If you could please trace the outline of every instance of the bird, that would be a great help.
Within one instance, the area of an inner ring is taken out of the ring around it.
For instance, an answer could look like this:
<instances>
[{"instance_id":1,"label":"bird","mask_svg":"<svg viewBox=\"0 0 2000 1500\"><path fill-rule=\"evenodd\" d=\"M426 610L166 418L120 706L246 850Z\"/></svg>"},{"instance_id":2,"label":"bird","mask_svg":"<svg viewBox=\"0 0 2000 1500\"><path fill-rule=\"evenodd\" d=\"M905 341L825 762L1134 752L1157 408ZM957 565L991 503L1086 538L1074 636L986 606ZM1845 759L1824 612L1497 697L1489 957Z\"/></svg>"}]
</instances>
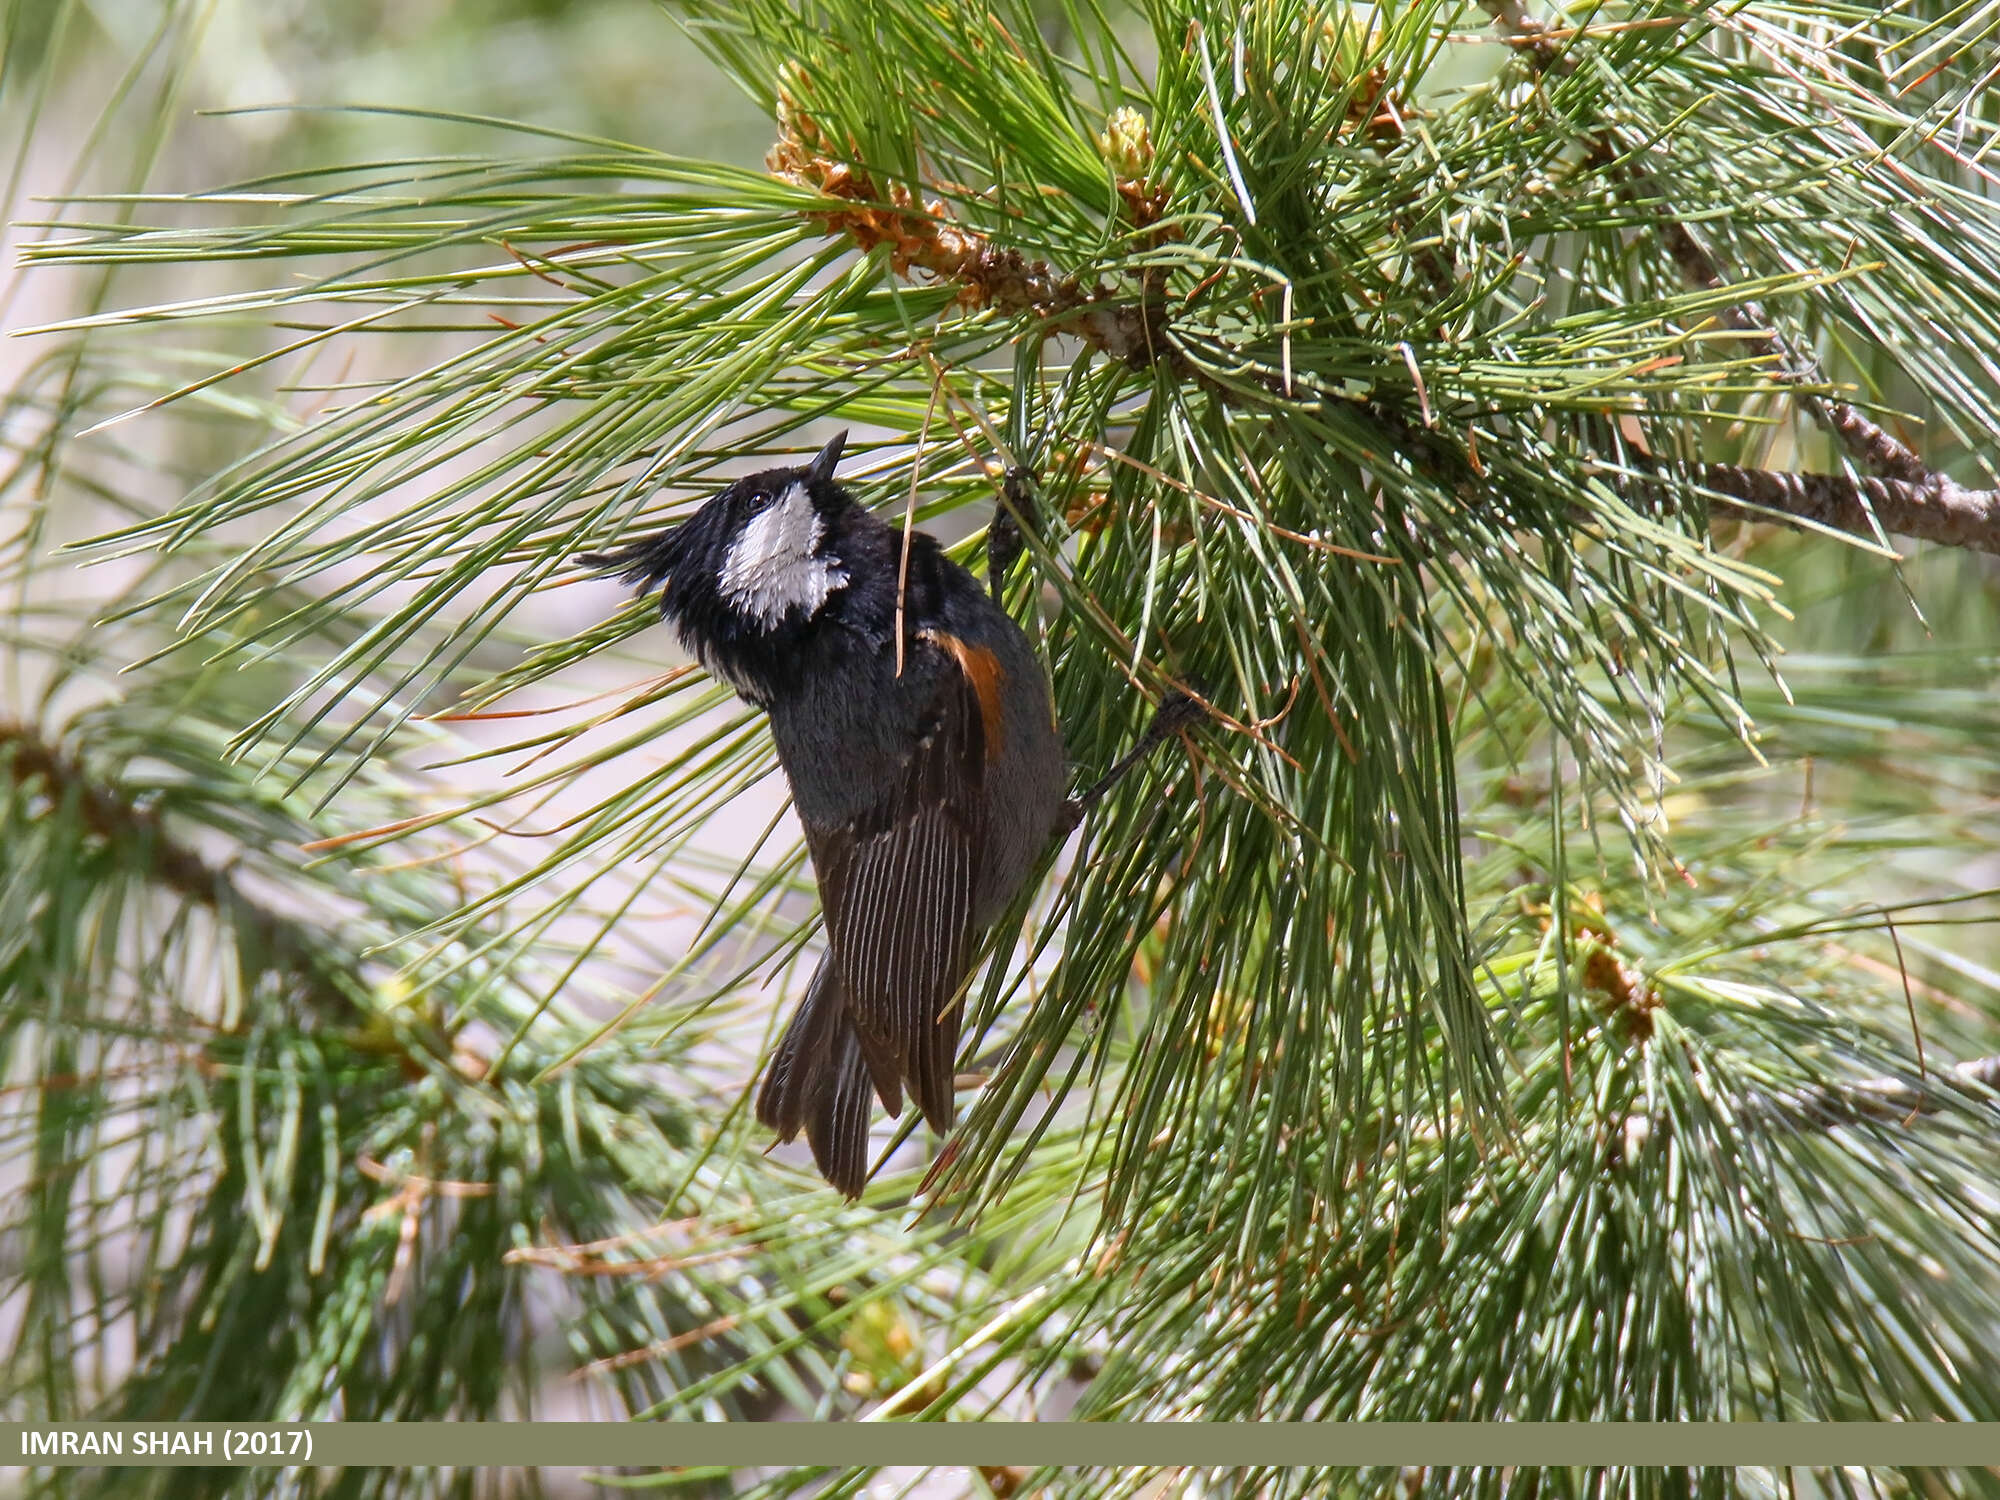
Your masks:
<instances>
[{"instance_id":1,"label":"bird","mask_svg":"<svg viewBox=\"0 0 2000 1500\"><path fill-rule=\"evenodd\" d=\"M803 466L766 469L731 482L671 529L577 561L658 598L661 613L704 669L765 714L807 844L824 913L827 947L766 1068L755 1098L755 1117L785 1142L803 1132L821 1176L850 1200L865 1189L874 1100L899 1119L906 1096L941 1137L951 1129L963 986L984 933L1013 903L1055 839L1078 819L1082 803L1066 796L1067 766L1048 677L1022 628L928 532L891 525L858 502L834 477L848 435L843 430Z\"/></svg>"}]
</instances>

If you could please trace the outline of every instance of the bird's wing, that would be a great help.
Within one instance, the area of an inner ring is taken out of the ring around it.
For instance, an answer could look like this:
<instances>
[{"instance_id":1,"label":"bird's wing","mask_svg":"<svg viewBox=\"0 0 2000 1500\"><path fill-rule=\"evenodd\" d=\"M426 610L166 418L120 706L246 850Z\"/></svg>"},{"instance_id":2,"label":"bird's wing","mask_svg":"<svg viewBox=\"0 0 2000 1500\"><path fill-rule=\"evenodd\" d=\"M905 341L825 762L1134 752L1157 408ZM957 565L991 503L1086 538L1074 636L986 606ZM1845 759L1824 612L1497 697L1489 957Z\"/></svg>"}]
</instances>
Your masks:
<instances>
[{"instance_id":1,"label":"bird's wing","mask_svg":"<svg viewBox=\"0 0 2000 1500\"><path fill-rule=\"evenodd\" d=\"M956 642L940 644L935 693L919 718L914 746L880 801L838 826L804 823L825 914L831 954L844 983L848 1012L880 1090L884 1062L890 1061L932 1126L942 1131L951 1124L959 1010L953 999L973 960L974 895L983 841L983 783L987 745L982 683L967 671Z\"/></svg>"}]
</instances>

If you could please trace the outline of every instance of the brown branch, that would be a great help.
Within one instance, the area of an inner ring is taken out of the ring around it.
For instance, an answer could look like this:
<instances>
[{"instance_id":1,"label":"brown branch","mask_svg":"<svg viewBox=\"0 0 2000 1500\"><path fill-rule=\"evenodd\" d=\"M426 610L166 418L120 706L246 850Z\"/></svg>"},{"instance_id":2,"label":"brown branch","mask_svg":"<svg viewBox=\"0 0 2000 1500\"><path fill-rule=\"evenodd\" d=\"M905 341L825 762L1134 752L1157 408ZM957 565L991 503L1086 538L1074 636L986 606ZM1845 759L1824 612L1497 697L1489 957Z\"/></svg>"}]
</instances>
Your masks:
<instances>
[{"instance_id":1,"label":"brown branch","mask_svg":"<svg viewBox=\"0 0 2000 1500\"><path fill-rule=\"evenodd\" d=\"M126 801L94 781L24 725L0 719L0 752L4 752L10 777L20 786L38 780L52 801L60 802L73 795L87 827L104 841L136 841L152 850L152 872L160 882L185 898L214 909L223 904L226 881L191 852L176 845L166 837L157 814Z\"/></svg>"},{"instance_id":2,"label":"brown branch","mask_svg":"<svg viewBox=\"0 0 2000 1500\"><path fill-rule=\"evenodd\" d=\"M264 963L299 977L315 1000L347 1007L347 998L316 938L302 925L247 898L226 875L170 836L159 815L90 776L82 766L51 745L29 726L0 718L0 772L24 788L35 782L52 803L74 802L88 831L107 844L143 850L145 874L165 889L224 918Z\"/></svg>"},{"instance_id":3,"label":"brown branch","mask_svg":"<svg viewBox=\"0 0 2000 1500\"><path fill-rule=\"evenodd\" d=\"M1994 1107L1991 1093L2000 1092L2000 1054L1960 1063L1942 1073L1930 1072L1918 1083L1899 1078L1878 1078L1847 1083L1804 1086L1773 1095L1757 1093L1742 1097L1737 1119L1744 1124L1772 1133L1789 1134L1824 1131L1857 1125L1907 1126L1923 1116L1939 1113L1954 1099ZM1672 1118L1664 1115L1637 1113L1628 1116L1609 1142L1604 1164L1613 1168L1636 1161L1649 1144L1657 1147L1673 1137Z\"/></svg>"},{"instance_id":4,"label":"brown branch","mask_svg":"<svg viewBox=\"0 0 2000 1500\"><path fill-rule=\"evenodd\" d=\"M1802 389L1796 395L1814 423L1835 437L1852 457L1882 477L1925 488L1952 486L1917 454L1849 402ZM1720 320L1743 334L1753 350L1774 357L1785 375L1800 386L1824 386L1832 383L1811 352L1800 349L1775 330L1761 308L1748 301L1724 312ZM1482 7L1538 73L1568 74L1576 66L1566 50L1558 48L1548 25L1528 15L1520 0L1481 0ZM1715 258L1680 220L1663 216L1656 226L1682 278L1697 289L1713 291L1729 284ZM1629 155L1614 128L1595 137L1587 160L1594 166L1607 166ZM1622 172L1621 194L1628 198L1645 195L1657 202L1665 201L1645 172L1629 166Z\"/></svg>"},{"instance_id":5,"label":"brown branch","mask_svg":"<svg viewBox=\"0 0 2000 1500\"><path fill-rule=\"evenodd\" d=\"M772 175L847 205L813 215L829 236L844 234L864 251L887 246L892 269L905 277L915 268L956 286L962 303L1041 319L1052 332L1070 334L1137 370L1162 361L1183 372L1187 361L1167 340L1164 302L1147 277L1136 300L1102 286L1086 287L1079 279L1010 247L1001 247L953 222L942 200L923 201L902 183L881 188L870 174L834 152L822 129L789 98L781 101L779 138L765 158ZM1150 229L1164 200L1138 180L1121 176L1118 188L1136 227ZM1106 145L1133 160L1150 162L1151 146L1127 127L1125 136ZM1155 239L1178 233L1167 225L1151 230Z\"/></svg>"},{"instance_id":6,"label":"brown branch","mask_svg":"<svg viewBox=\"0 0 2000 1500\"><path fill-rule=\"evenodd\" d=\"M1701 485L1721 497L1711 509L1750 520L1804 527L1813 525L1872 539L1877 535L1870 513L1883 532L1924 541L2000 555L2000 491L1970 489L1935 474L1929 482L1789 472L1728 465L1706 465L1694 471Z\"/></svg>"},{"instance_id":7,"label":"brown branch","mask_svg":"<svg viewBox=\"0 0 2000 1500\"><path fill-rule=\"evenodd\" d=\"M867 172L834 155L824 130L787 94L781 102L780 135L766 159L772 174L841 204L814 214L829 235L845 235L864 251L887 246L892 269L903 276L915 269L956 286L964 303L1035 318L1054 332L1071 334L1136 370L1160 363L1231 402L1240 398L1208 375L1170 332L1163 299L1148 279L1135 298L1095 287L953 223L940 200L923 201L900 183L883 190ZM1971 490L1956 484L1847 402L1801 388L1828 383L1815 361L1772 330L1761 308L1748 301L1719 313L1719 320L1779 364L1809 415L1881 478L1820 475L1718 465L1696 471L1723 514L1803 527L1817 526L1875 540L1880 532L2000 555L2000 492ZM1141 118L1132 114L1099 142L1114 166L1133 225L1145 229L1164 212L1164 201L1145 184L1153 152ZM1580 33L1553 30L1528 15L1521 0L1481 0L1483 7L1538 71L1564 75L1576 66L1567 45ZM1372 400L1354 403L1402 452L1459 484L1469 478L1466 461L1431 432ZM1668 253L1689 283L1708 291L1727 285L1716 263L1682 222L1666 218L1657 225ZM1596 136L1588 160L1609 169L1625 155L1613 130ZM1431 247L1418 264L1441 292L1453 283L1448 260ZM1626 197L1659 196L1643 172L1627 167L1618 190Z\"/></svg>"},{"instance_id":8,"label":"brown branch","mask_svg":"<svg viewBox=\"0 0 2000 1500\"><path fill-rule=\"evenodd\" d=\"M1916 453L1848 402L1803 388L1794 393L1816 425L1837 438L1850 456L1882 477L1918 486L1950 484ZM1763 309L1752 301L1724 311L1723 321L1742 333L1753 352L1775 358L1787 377L1802 387L1831 384L1827 375L1810 353L1799 350L1776 331ZM1726 283L1714 260L1682 223L1668 220L1659 226L1666 246L1685 280L1700 290L1716 290Z\"/></svg>"},{"instance_id":9,"label":"brown branch","mask_svg":"<svg viewBox=\"0 0 2000 1500\"><path fill-rule=\"evenodd\" d=\"M1757 1096L1749 1113L1762 1123L1804 1130L1821 1130L1862 1123L1893 1124L1940 1111L1952 1097L1966 1097L1989 1105L1994 1101L1982 1096L2000 1090L2000 1056L1989 1056L1961 1063L1941 1073L1933 1072L1923 1084L1890 1078L1804 1088L1774 1096Z\"/></svg>"},{"instance_id":10,"label":"brown branch","mask_svg":"<svg viewBox=\"0 0 2000 1500\"><path fill-rule=\"evenodd\" d=\"M1571 71L1573 64L1562 52L1550 26L1529 15L1519 0L1481 0L1482 6L1505 35L1509 45L1530 57L1537 73L1555 71L1560 75Z\"/></svg>"}]
</instances>

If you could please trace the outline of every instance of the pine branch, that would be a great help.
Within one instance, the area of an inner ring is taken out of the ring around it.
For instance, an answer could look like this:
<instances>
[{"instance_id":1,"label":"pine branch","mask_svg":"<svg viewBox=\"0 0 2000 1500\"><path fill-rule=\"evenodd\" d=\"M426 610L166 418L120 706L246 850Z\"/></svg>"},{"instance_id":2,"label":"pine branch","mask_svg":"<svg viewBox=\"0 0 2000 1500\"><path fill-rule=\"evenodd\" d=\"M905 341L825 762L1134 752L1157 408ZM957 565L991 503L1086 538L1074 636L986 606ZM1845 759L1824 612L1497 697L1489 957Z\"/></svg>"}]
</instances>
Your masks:
<instances>
[{"instance_id":1,"label":"pine branch","mask_svg":"<svg viewBox=\"0 0 2000 1500\"><path fill-rule=\"evenodd\" d=\"M1801 529L1816 526L1872 539L1881 532L2000 556L2000 491L1969 489L1933 472L1928 481L1804 473L1729 465L1708 465L1696 470L1703 487L1725 498L1714 508L1750 520L1790 525Z\"/></svg>"},{"instance_id":2,"label":"pine branch","mask_svg":"<svg viewBox=\"0 0 2000 1500\"><path fill-rule=\"evenodd\" d=\"M1945 1071L1931 1073L1924 1084L1893 1078L1872 1079L1855 1083L1802 1088L1763 1102L1755 1112L1767 1122L1797 1129L1830 1129L1858 1123L1894 1123L1939 1111L1953 1094L2000 1090L2000 1056L1988 1056L1962 1062Z\"/></svg>"},{"instance_id":3,"label":"pine branch","mask_svg":"<svg viewBox=\"0 0 2000 1500\"><path fill-rule=\"evenodd\" d=\"M198 1192L206 1234L141 1281L159 1352L125 1410L191 1388L214 1416L335 1392L347 1410L409 1416L494 1410L502 1370L537 1371L522 1298L551 1288L579 1370L651 1417L838 1410L861 1391L913 1416L1012 1415L1043 1379L1087 1380L1086 1417L1994 1417L2000 1244L1971 1170L2000 1062L1923 1076L1890 974L1773 937L1760 915L1865 907L1891 858L1986 847L1958 774L1880 776L1890 757L1978 760L1994 726L1976 673L1949 704L1872 657L1797 704L1717 666L1718 631L1776 653L1745 607L1768 588L1646 511L1579 498L1600 474L1769 519L1985 546L1990 498L1865 466L1869 481L1639 462L1607 439L1604 413L1760 395L1745 318L1805 276L1634 301L1623 255L1571 257L1583 314L1552 330L1512 321L1513 244L1621 248L1633 205L1603 205L1622 163L1497 210L1507 234L1434 256L1414 203L1478 197L1492 101L1428 117L1434 151L1348 150L1326 126L1368 119L1373 97L1438 101L1422 74L1453 6L1381 7L1346 71L1324 67L1323 8L1158 8L1152 81L1109 77L1124 12L1078 57L1044 55L1033 9L731 0L702 23L753 94L807 79L827 135L798 141L793 186L599 145L559 163L376 164L285 200L306 222L128 234L46 259L352 258L335 278L124 320L300 316L303 296L423 312L395 336L503 330L370 396L336 405L126 538L180 557L161 597L119 611L274 666L243 708L235 673L160 684L155 711L201 711L157 802L158 718L49 738L10 811L82 852L49 876L117 880L84 919L172 897L238 914L298 829L283 807L236 831L218 738L298 680L253 732L303 784L353 739L499 659L512 685L621 649L638 607L565 641L487 631L582 545L783 442L835 405L909 445L877 454L871 485L921 476L943 517L991 489L932 408L1024 448L1080 544L1046 572L1064 604L1042 620L1061 722L1092 765L1132 741L1131 663L1224 681L1260 719L1099 804L1082 854L980 1002L1005 1055L955 1146L980 1174L965 1200L889 1233L875 1206L823 1212L714 1100L711 1006L746 987L796 868L754 845L739 864L697 851L710 818L769 767L766 746L677 673L582 727L530 717L519 744L450 754L553 756L531 788L614 786L563 830L495 810L488 831L546 839L524 863L483 839L417 850L353 886L376 926L426 965L427 1008L509 1036L506 1072L463 1088L411 1088L370 1037L302 1034L289 996L252 993L261 1027L216 1052L236 1089L162 1088L143 1101L156 1142L185 1119L225 1154L162 1153L148 1222L173 1227ZM1575 885L1600 815L1670 752L1677 781L1673 851L1701 880L1662 892L1632 860L1604 877L1599 926L1646 923L1648 963L1674 964L1674 1006L1600 960L1583 982L1619 1003L1627 1046L1577 1046L1573 995L1546 978L1586 938L1512 926L1523 859ZM1842 816L1765 825L1765 787L1738 796L1744 724L1823 742L1817 796ZM1507 1150L1461 1127L1448 1072L1489 1014L1509 1054ZM595 1037L560 1009L624 953L589 949L588 921L630 943L648 990ZM43 1036L42 1076L90 1078L125 1063L124 1015ZM416 836L443 814L356 774L341 821ZM1501 912L1464 1007L1437 983L1463 911ZM626 875L704 923L685 961L656 952ZM1953 1058L1995 1053L1990 1001L1970 984L1936 1041ZM1576 754L1552 756L1548 816L1524 815L1523 746L1553 723ZM96 1286L97 1228L117 1179L50 1234ZM1682 1132L1605 1179L1603 1120ZM336 981L374 961L342 925L297 922ZM149 1003L210 971L200 932L142 977ZM30 976L52 994L79 926L55 903ZM1165 122L1157 174L1138 125L1084 140L1114 96ZM1577 125L1521 119L1523 157L1575 161ZM1495 0L1546 69L1581 33L1533 26L1522 0ZM1796 263L1838 261L1808 177ZM123 1087L69 1161L107 1151L135 1116ZM1731 201L1694 175L1672 209L1698 227ZM1725 319L1724 358L1669 345L1693 318ZM82 1366L53 1339L19 1340L31 1375ZM1668 99L1705 83L1698 54L1666 58ZM1325 264L1342 235L1413 253ZM1430 316L1487 283L1449 342ZM476 480L438 461L499 436ZM1083 345L1072 370L1041 362L1048 332ZM1507 419L1483 461L1460 418ZM624 718L616 745L570 748L582 729ZM1234 56L1181 49L1190 17ZM53 1307L32 1332L107 1326ZM1545 515L1547 546L1519 549L1509 529ZM516 252L467 274L453 245ZM418 743L381 738L356 755L402 761ZM16 1096L17 1140L55 1138ZM270 912L319 912L289 879ZM1174 218L1152 220L1150 181L1172 184ZM348 526L355 503L387 500L381 526ZM373 698L355 714L322 715L333 691ZM97 968L63 991L98 1005ZM193 841L229 830L237 862ZM1566 516L1614 545L1572 545ZM936 287L880 288L883 268ZM445 611L468 588L494 610Z\"/></svg>"},{"instance_id":4,"label":"pine branch","mask_svg":"<svg viewBox=\"0 0 2000 1500\"><path fill-rule=\"evenodd\" d=\"M882 188L868 171L830 153L823 131L789 100L780 111L780 137L765 159L772 175L848 205L816 216L828 236L845 235L863 252L887 246L893 270L906 277L914 267L958 288L960 302L1040 319L1051 333L1069 334L1136 370L1163 360L1178 373L1187 373L1188 362L1165 338L1163 303L1150 290L1134 303L1102 287L1086 288L1079 279L951 222L941 200L924 201L901 183ZM1158 208L1140 181L1120 180L1121 198L1142 226Z\"/></svg>"},{"instance_id":5,"label":"pine branch","mask_svg":"<svg viewBox=\"0 0 2000 1500\"><path fill-rule=\"evenodd\" d=\"M1973 490L1960 486L1850 403L1804 388L1832 383L1815 357L1779 332L1761 305L1749 300L1723 310L1718 320L1743 335L1751 350L1774 360L1794 386L1796 397L1815 424L1836 438L1848 454L1879 477L1813 474L1716 464L1701 471L1705 486L1745 504L1722 507L1747 518L1804 527L1815 525L1872 539L1884 533L2000 555L2000 492ZM1559 41L1573 40L1578 33L1559 32L1529 14L1519 0L1480 0L1493 22L1539 73L1562 76L1574 70L1575 60ZM1663 216L1656 225L1667 252L1690 288L1711 292L1729 284L1715 258L1680 220ZM1619 173L1621 197L1663 201L1659 188L1642 170L1628 165ZM1607 168L1629 155L1612 129L1595 137L1587 161Z\"/></svg>"},{"instance_id":6,"label":"pine branch","mask_svg":"<svg viewBox=\"0 0 2000 1500\"><path fill-rule=\"evenodd\" d=\"M1723 313L1721 321L1743 334L1752 350L1774 359L1799 388L1794 392L1814 423L1837 438L1850 455L1882 477L1925 488L1956 488L1917 454L1850 403L1802 388L1832 383L1810 352L1800 350L1779 332L1761 307L1748 301ZM1714 290L1727 284L1713 257L1696 240L1686 226L1675 220L1659 225L1667 249L1687 283L1700 290Z\"/></svg>"},{"instance_id":7,"label":"pine branch","mask_svg":"<svg viewBox=\"0 0 2000 1500\"><path fill-rule=\"evenodd\" d=\"M92 777L81 765L50 744L28 725L0 718L0 759L13 782L23 787L36 782L52 803L73 800L90 832L110 846L144 851L146 875L173 894L227 919L263 961L298 978L314 1003L346 1007L347 998L314 937L299 923L245 896L224 871L216 869L168 833L159 815Z\"/></svg>"},{"instance_id":8,"label":"pine branch","mask_svg":"<svg viewBox=\"0 0 2000 1500\"><path fill-rule=\"evenodd\" d=\"M1882 477L1941 492L1951 483L1917 454L1850 403L1801 389L1797 396L1814 423L1837 438L1850 455ZM1719 319L1727 326L1744 334L1753 351L1774 357L1786 374L1801 387L1832 384L1814 356L1786 339L1757 304L1746 302L1725 310ZM1575 60L1555 40L1561 34L1529 15L1518 0L1481 0L1484 10L1538 72L1562 76L1574 70ZM1655 225L1684 280L1696 290L1716 290L1729 284L1715 258L1680 220L1662 216ZM1596 136L1587 160L1594 166L1608 166L1630 155L1613 129ZM1620 175L1620 193L1628 199L1642 194L1655 202L1663 201L1657 187L1642 170L1628 165Z\"/></svg>"},{"instance_id":9,"label":"pine branch","mask_svg":"<svg viewBox=\"0 0 2000 1500\"><path fill-rule=\"evenodd\" d=\"M1530 15L1519 0L1481 0L1482 5L1516 50L1529 55L1537 72L1568 72L1573 65L1564 55L1551 27Z\"/></svg>"},{"instance_id":10,"label":"pine branch","mask_svg":"<svg viewBox=\"0 0 2000 1500\"><path fill-rule=\"evenodd\" d=\"M1954 1098L1990 1105L1984 1093L2000 1091L2000 1054L1964 1061L1942 1072L1931 1072L1920 1083L1894 1077L1806 1086L1773 1095L1753 1094L1746 1101L1738 1119L1764 1130L1783 1134L1826 1131L1861 1124L1906 1125L1923 1116L1940 1113ZM1662 1115L1641 1113L1628 1117L1622 1136L1614 1141L1608 1163L1630 1162L1645 1144L1663 1142L1673 1135L1672 1120Z\"/></svg>"},{"instance_id":11,"label":"pine branch","mask_svg":"<svg viewBox=\"0 0 2000 1500\"><path fill-rule=\"evenodd\" d=\"M942 201L923 201L900 184L883 190L867 172L827 154L823 133L794 105L781 113L781 133L766 162L773 175L849 205L817 216L828 235L845 235L862 251L887 246L894 271L907 277L914 268L958 288L961 301L1039 320L1052 332L1070 334L1136 371L1161 362L1177 375L1193 379L1226 404L1241 405L1241 393L1207 377L1174 342L1161 301L1146 288L1135 302L1100 287L1086 289L1077 278L952 222ZM2000 555L2000 492L1969 490L1940 473L1851 404L1800 389L1797 394L1811 417L1882 478L1866 479L1729 465L1707 466L1702 483L1724 498L1719 509L1748 519L1841 531L1874 541L1880 532ZM1827 383L1823 370L1775 331L1760 306L1747 302L1724 309L1719 319L1781 365L1800 386ZM1492 17L1533 59L1537 71L1567 72L1575 65L1559 43L1567 36L1529 17L1517 0L1483 0ZM1459 482L1468 477L1457 455L1441 451L1431 434L1371 401L1356 402L1412 459ZM1678 220L1659 225L1668 251L1691 287L1713 291L1726 283L1713 258ZM1121 182L1121 196L1142 226L1156 210L1139 179ZM1609 131L1595 141L1590 159L1607 166L1621 154ZM1630 197L1648 185L1628 171L1621 190ZM1428 269L1434 281L1451 279L1432 250Z\"/></svg>"}]
</instances>

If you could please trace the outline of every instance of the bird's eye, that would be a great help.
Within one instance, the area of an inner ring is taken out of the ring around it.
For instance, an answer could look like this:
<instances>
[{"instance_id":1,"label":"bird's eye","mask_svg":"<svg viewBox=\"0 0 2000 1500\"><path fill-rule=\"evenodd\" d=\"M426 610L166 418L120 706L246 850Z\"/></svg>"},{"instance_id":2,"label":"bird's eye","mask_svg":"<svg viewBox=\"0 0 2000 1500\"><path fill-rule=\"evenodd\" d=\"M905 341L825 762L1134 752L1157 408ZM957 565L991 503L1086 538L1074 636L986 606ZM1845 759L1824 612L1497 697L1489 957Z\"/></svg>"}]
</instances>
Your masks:
<instances>
[{"instance_id":1,"label":"bird's eye","mask_svg":"<svg viewBox=\"0 0 2000 1500\"><path fill-rule=\"evenodd\" d=\"M753 516L760 514L766 510L773 504L775 497L771 490L759 488L751 491L748 495L746 501L748 512Z\"/></svg>"}]
</instances>

